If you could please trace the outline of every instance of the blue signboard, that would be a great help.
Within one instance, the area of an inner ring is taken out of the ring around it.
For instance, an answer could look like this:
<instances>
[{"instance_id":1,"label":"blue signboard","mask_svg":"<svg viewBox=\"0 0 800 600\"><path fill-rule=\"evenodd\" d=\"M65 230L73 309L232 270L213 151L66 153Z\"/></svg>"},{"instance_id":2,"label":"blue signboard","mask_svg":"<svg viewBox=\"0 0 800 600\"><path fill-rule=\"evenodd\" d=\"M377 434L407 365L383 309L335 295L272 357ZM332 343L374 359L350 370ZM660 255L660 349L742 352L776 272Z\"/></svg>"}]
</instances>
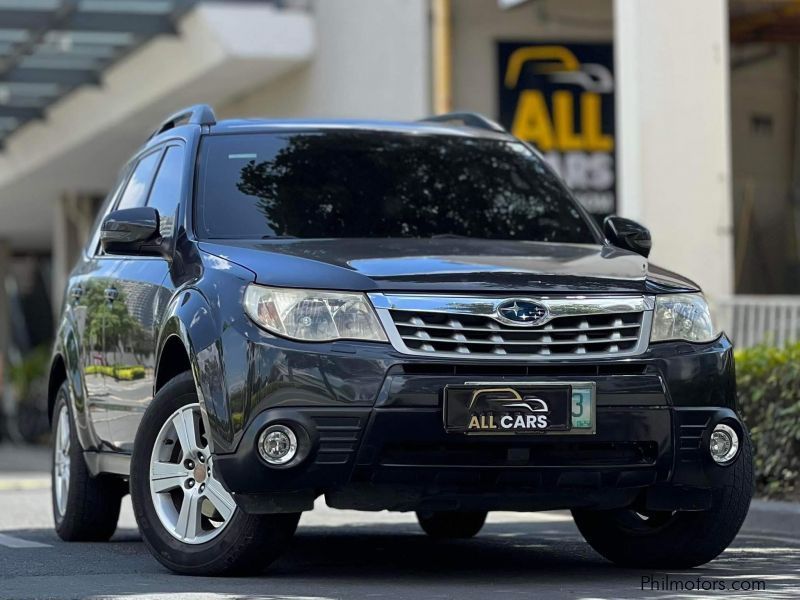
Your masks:
<instances>
[{"instance_id":1,"label":"blue signboard","mask_svg":"<svg viewBox=\"0 0 800 600\"><path fill-rule=\"evenodd\" d=\"M515 135L537 147L565 180L578 199L590 212L601 217L616 212L615 129L613 51L612 44L498 42L499 121Z\"/></svg>"}]
</instances>

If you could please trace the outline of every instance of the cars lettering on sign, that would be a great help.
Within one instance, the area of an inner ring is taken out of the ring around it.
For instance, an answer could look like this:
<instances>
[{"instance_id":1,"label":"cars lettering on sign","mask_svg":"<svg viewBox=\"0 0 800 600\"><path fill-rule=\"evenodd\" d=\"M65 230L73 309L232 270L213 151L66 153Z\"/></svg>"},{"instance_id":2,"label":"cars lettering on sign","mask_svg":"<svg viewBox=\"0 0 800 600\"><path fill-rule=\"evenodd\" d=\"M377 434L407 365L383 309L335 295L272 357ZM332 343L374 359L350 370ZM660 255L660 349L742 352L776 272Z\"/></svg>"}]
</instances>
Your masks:
<instances>
[{"instance_id":1,"label":"cars lettering on sign","mask_svg":"<svg viewBox=\"0 0 800 600\"><path fill-rule=\"evenodd\" d=\"M535 396L523 396L513 388L490 388L475 390L469 407L470 415L468 430L473 431L508 430L524 429L529 430L546 429L548 425L549 407L544 400Z\"/></svg>"}]
</instances>

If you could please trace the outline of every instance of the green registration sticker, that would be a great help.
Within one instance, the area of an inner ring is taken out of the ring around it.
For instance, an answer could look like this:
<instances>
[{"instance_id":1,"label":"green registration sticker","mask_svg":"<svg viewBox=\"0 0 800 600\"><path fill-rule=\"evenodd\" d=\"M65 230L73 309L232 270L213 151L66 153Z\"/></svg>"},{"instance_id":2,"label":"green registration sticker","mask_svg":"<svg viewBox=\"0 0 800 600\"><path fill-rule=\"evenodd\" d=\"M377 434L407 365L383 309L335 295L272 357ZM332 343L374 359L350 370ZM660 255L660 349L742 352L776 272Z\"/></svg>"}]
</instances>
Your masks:
<instances>
[{"instance_id":1,"label":"green registration sticker","mask_svg":"<svg viewBox=\"0 0 800 600\"><path fill-rule=\"evenodd\" d=\"M578 387L573 385L572 390L572 428L583 429L590 429L593 427L592 418L593 412L592 408L593 396L593 387Z\"/></svg>"}]
</instances>

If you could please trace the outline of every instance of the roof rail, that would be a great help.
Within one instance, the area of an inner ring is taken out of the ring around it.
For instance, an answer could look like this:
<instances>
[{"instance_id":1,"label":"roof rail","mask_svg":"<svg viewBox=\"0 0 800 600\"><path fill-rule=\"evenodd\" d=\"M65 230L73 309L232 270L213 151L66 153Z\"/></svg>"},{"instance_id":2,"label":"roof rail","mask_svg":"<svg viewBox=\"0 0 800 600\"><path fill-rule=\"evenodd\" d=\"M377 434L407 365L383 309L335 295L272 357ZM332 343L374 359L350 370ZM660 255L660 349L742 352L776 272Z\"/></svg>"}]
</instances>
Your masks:
<instances>
[{"instance_id":1,"label":"roof rail","mask_svg":"<svg viewBox=\"0 0 800 600\"><path fill-rule=\"evenodd\" d=\"M186 124L207 125L212 125L216 124L216 117L212 107L206 104L197 104L185 108L173 114L163 121L150 137L150 139L162 133L178 126Z\"/></svg>"},{"instance_id":2,"label":"roof rail","mask_svg":"<svg viewBox=\"0 0 800 600\"><path fill-rule=\"evenodd\" d=\"M501 125L479 113L473 112L453 112L427 117L419 121L424 122L441 123L465 126L487 130L498 132L508 133Z\"/></svg>"}]
</instances>

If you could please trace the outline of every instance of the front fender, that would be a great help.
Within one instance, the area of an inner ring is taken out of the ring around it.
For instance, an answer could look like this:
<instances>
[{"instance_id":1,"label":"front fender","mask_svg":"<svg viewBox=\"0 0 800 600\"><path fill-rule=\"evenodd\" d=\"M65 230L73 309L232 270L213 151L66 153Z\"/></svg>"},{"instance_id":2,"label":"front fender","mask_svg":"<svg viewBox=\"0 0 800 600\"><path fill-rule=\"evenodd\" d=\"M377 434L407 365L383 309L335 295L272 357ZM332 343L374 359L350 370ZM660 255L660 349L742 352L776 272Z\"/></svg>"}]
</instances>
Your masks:
<instances>
[{"instance_id":1,"label":"front fender","mask_svg":"<svg viewBox=\"0 0 800 600\"><path fill-rule=\"evenodd\" d=\"M161 353L171 337L179 337L187 352L195 381L212 451L216 453L233 452L238 441L236 422L242 419L250 363L247 344L231 323L232 319L243 318L242 301L245 286L251 279L229 273L221 274L209 270L204 274L203 292L196 286L184 288L175 294L166 311L158 341L159 355L157 364L161 364Z\"/></svg>"}]
</instances>

